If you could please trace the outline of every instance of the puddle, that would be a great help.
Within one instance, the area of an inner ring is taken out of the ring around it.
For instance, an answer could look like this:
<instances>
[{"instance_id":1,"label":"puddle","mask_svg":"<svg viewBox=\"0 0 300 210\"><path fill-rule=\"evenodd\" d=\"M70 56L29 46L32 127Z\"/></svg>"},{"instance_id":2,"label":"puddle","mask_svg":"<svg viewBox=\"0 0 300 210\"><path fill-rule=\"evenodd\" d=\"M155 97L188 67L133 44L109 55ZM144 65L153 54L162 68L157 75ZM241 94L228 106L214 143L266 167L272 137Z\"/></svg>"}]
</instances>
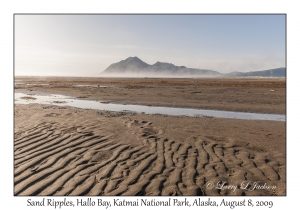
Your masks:
<instances>
[{"instance_id":1,"label":"puddle","mask_svg":"<svg viewBox=\"0 0 300 210\"><path fill-rule=\"evenodd\" d=\"M99 88L97 87L102 88L107 88L110 86L98 85L74 85L72 86L79 87L96 87Z\"/></svg>"},{"instance_id":2,"label":"puddle","mask_svg":"<svg viewBox=\"0 0 300 210\"><path fill-rule=\"evenodd\" d=\"M253 113L239 112L222 111L212 110L207 110L184 108L160 107L153 106L135 105L113 104L102 101L102 103L99 101L84 100L68 96L51 94L52 95L47 95L40 93L34 95L30 95L35 98L35 100L26 99L29 95L25 93L15 93L15 104L29 104L33 103L44 104L51 104L59 106L70 106L79 108L90 109L102 110L115 111L129 111L141 113L152 114L180 115L189 116L202 116L222 118L246 119L249 120L261 120L282 121L286 121L286 115L270 114Z\"/></svg>"}]
</instances>

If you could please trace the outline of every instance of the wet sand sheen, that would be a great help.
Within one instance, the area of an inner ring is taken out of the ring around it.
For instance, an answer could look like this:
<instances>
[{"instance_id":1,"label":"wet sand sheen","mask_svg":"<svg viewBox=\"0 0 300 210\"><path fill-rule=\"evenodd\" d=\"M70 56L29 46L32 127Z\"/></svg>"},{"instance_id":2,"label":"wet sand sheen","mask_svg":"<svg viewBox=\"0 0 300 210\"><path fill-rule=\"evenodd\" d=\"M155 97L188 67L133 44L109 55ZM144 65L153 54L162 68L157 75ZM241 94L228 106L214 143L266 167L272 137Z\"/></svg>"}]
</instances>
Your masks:
<instances>
[{"instance_id":1,"label":"wet sand sheen","mask_svg":"<svg viewBox=\"0 0 300 210\"><path fill-rule=\"evenodd\" d=\"M53 103L58 104L62 104L79 108L90 109L104 110L113 111L132 111L140 113L153 114L181 115L192 116L203 116L223 118L247 119L250 120L266 120L281 121L285 121L285 115L255 113L231 112L228 111L210 110L190 109L186 108L160 107L150 106L134 105L126 104L128 105L118 104L113 104L106 102L102 102L87 100L82 100L62 95L34 95L34 98L31 93L30 95L32 99L32 96L34 100L28 100L28 95L21 93L15 93L16 104L27 104L32 103L47 104L51 104Z\"/></svg>"},{"instance_id":2,"label":"wet sand sheen","mask_svg":"<svg viewBox=\"0 0 300 210\"><path fill-rule=\"evenodd\" d=\"M188 117L183 118L143 115L125 112L115 112L88 110L47 105L30 104L28 105L16 105L16 119L14 151L15 159L15 195L143 195L277 195L285 194L285 167L284 154L276 151L269 152L251 143L233 140L230 135L226 137L213 137L201 132L192 133L188 130L193 128L187 124L181 126L177 133L173 134L175 127L184 122L191 122ZM239 188L234 191L226 190L209 189L205 186L209 182L217 183L221 180L232 185L239 185L244 181L253 180L277 186L276 190L257 190L251 191ZM214 119L208 119L211 128L221 128L213 125ZM283 122L271 122L277 126L283 125ZM170 128L164 127L166 119L169 123ZM256 127L252 129L249 122L248 128L255 131ZM200 119L192 118L196 121ZM230 124L229 120L225 124ZM151 119L155 121L147 121Z\"/></svg>"},{"instance_id":3,"label":"wet sand sheen","mask_svg":"<svg viewBox=\"0 0 300 210\"><path fill-rule=\"evenodd\" d=\"M14 195L153 195L219 195L223 196L230 195L286 195L286 121L258 120L248 120L200 116L189 117L175 114L182 113L185 108L211 110L229 110L228 114L242 112L282 114L285 120L285 79L166 79L158 78L154 79L78 78L35 78L26 77L20 78L25 84L37 84L28 86L15 85L16 96L14 110ZM166 108L175 112L160 114L145 114L149 110L167 107L181 107L178 109ZM268 186L268 189L248 189L242 187L243 183L249 183L251 188L255 185ZM123 111L129 104L138 104L143 106L133 106L134 111ZM101 110L100 107L113 107L117 107L115 111ZM225 183L225 189L216 188L221 183ZM95 104L95 109L85 106L89 104ZM49 100L49 94L59 94ZM80 107L85 103L82 108L75 108L76 103ZM234 190L226 187L237 186ZM101 85L110 87L102 89Z\"/></svg>"}]
</instances>

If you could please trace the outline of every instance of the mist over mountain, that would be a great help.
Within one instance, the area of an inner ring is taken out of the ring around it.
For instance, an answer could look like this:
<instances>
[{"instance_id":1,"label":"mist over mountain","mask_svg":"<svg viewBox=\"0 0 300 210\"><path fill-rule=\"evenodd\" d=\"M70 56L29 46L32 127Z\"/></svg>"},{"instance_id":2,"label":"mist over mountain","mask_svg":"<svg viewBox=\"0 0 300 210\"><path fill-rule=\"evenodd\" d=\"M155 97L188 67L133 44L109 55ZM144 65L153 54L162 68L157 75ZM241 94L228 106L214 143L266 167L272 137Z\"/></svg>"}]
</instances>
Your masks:
<instances>
[{"instance_id":1,"label":"mist over mountain","mask_svg":"<svg viewBox=\"0 0 300 210\"><path fill-rule=\"evenodd\" d=\"M220 72L209 70L204 70L200 69L188 68L184 66L175 66L174 64L162 62L157 62L152 65L147 64L137 57L130 57L117 63L112 64L104 71L100 74L111 75L126 76L130 75L135 76L152 76L156 77L163 76L215 76L221 76Z\"/></svg>"},{"instance_id":2,"label":"mist over mountain","mask_svg":"<svg viewBox=\"0 0 300 210\"><path fill-rule=\"evenodd\" d=\"M229 76L242 76L244 77L249 76L253 76L270 77L286 77L286 68L280 67L282 68L278 68L267 70L258 71L248 72L232 72L228 74L225 75Z\"/></svg>"},{"instance_id":3,"label":"mist over mountain","mask_svg":"<svg viewBox=\"0 0 300 210\"><path fill-rule=\"evenodd\" d=\"M102 73L137 73L141 71L144 71L150 67L150 65L144 62L137 57L130 57L117 63L112 64Z\"/></svg>"},{"instance_id":4,"label":"mist over mountain","mask_svg":"<svg viewBox=\"0 0 300 210\"><path fill-rule=\"evenodd\" d=\"M104 76L109 76L116 77L114 76L127 77L218 77L225 76L229 77L234 76L242 76L275 77L286 77L286 68L279 68L261 71L245 72L246 73L240 72L234 72L226 74L223 74L219 72L211 70L198 69L194 68L188 68L184 66L176 66L172 63L160 62L159 61L152 65L146 63L137 57L130 57L126 59L116 63L111 64L110 66L100 74Z\"/></svg>"}]
</instances>

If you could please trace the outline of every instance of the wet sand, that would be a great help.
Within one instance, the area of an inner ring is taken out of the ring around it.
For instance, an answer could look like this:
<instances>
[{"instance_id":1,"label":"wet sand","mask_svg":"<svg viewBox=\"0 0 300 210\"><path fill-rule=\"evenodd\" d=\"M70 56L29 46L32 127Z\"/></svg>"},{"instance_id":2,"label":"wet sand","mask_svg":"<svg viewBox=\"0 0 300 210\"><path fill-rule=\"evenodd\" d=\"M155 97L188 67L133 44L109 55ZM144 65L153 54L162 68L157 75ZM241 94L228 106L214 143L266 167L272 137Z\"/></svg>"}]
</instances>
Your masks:
<instances>
[{"instance_id":1,"label":"wet sand","mask_svg":"<svg viewBox=\"0 0 300 210\"><path fill-rule=\"evenodd\" d=\"M228 119L205 117L193 117L139 114L131 112L116 112L82 109L63 106L33 104L15 106L15 140L14 144L15 184L14 195L182 195L286 195L286 122ZM285 113L285 81L281 79L272 80L252 79L229 79L225 80L215 79L118 79L106 78L102 79L80 78L17 78L21 82L47 85L15 85L15 91L24 89L75 96L86 99L98 99L122 103L204 108L234 111L254 111L262 113ZM79 84L91 84L96 86L74 86ZM230 186L239 186L234 191ZM206 99L212 103L205 104ZM104 88L97 85L110 86ZM204 93L202 98L197 96Z\"/></svg>"},{"instance_id":2,"label":"wet sand","mask_svg":"<svg viewBox=\"0 0 300 210\"><path fill-rule=\"evenodd\" d=\"M15 85L15 89L23 89L25 84L30 84L24 87L27 89L72 96L89 99L99 100L99 99L113 103L121 103L145 105L160 106L193 108L218 110L265 113L282 114L286 114L286 83L285 79L281 78L276 79L272 78L239 78L233 79L227 78L185 79L173 78L175 79L161 78L137 78L133 79L127 78L76 78L68 77L62 78L56 77L16 77L16 83L25 83ZM90 85L88 86L76 86L78 85Z\"/></svg>"}]
</instances>

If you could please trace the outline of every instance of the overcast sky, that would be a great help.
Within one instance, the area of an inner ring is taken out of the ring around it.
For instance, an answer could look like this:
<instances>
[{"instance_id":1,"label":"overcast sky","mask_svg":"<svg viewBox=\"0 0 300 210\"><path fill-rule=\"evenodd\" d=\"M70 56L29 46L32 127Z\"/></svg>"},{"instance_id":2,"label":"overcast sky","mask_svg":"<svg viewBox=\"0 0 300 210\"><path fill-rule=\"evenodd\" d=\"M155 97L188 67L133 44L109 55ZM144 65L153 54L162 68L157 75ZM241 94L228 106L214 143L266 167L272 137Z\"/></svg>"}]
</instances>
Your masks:
<instances>
[{"instance_id":1,"label":"overcast sky","mask_svg":"<svg viewBox=\"0 0 300 210\"><path fill-rule=\"evenodd\" d=\"M132 56L136 56L148 64L153 64L158 61L172 63L179 66L184 66L192 68L209 69L225 73L236 71L244 72L262 70L280 67L285 67L285 15L15 15L15 75L32 75L43 76L47 75L66 76L97 76L111 64L118 62Z\"/></svg>"}]
</instances>

